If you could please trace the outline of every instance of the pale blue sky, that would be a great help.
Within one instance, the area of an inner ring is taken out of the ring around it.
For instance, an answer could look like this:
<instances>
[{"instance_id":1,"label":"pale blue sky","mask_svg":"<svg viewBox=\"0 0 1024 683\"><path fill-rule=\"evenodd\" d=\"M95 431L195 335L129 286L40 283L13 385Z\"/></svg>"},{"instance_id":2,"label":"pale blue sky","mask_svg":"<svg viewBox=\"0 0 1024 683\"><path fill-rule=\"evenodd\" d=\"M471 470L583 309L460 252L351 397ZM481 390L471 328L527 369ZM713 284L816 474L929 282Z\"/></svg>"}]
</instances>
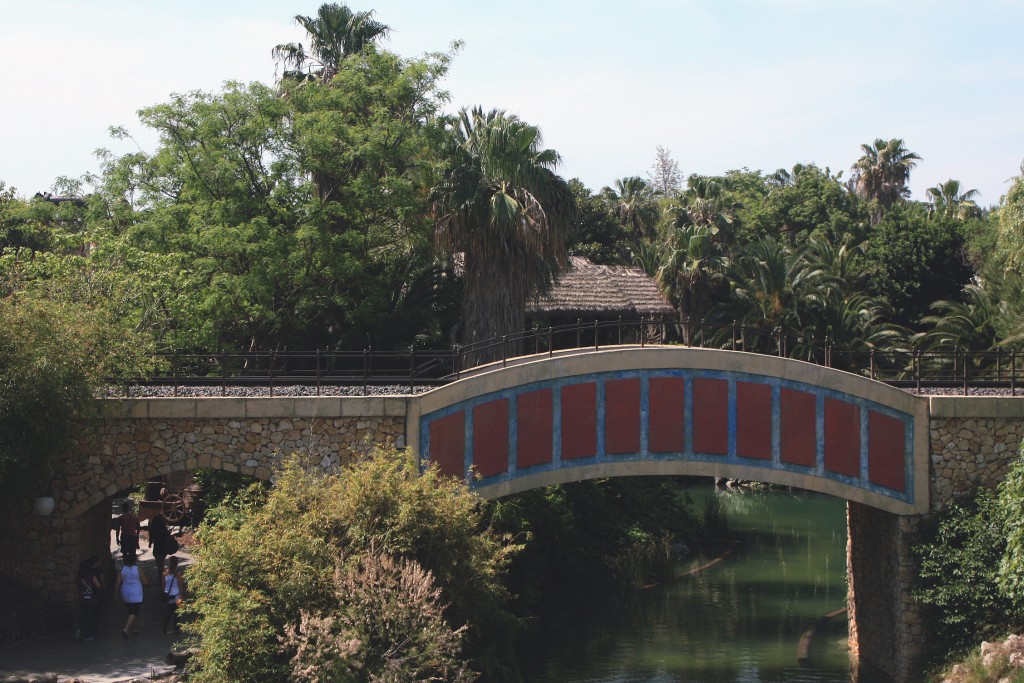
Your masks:
<instances>
[{"instance_id":1,"label":"pale blue sky","mask_svg":"<svg viewBox=\"0 0 1024 683\"><path fill-rule=\"evenodd\" d=\"M521 0L516 3L451 0L372 0L350 5L357 10L371 9L395 30L385 46L407 57L446 49L453 39L465 41L446 82L454 108L469 105L503 108L542 128L546 145L561 152L565 177L578 177L595 190L623 176L648 174L658 144L668 148L684 173L712 174L739 167L767 170L812 162L846 172L860 154L860 143L897 136L923 158L910 180L915 198L924 198L924 189L952 177L982 193L982 204L995 204L1024 159L1024 1L980 0L971 3L909 0L634 0L630 3ZM269 53L274 44L304 39L292 16L315 13L319 3L260 0L102 0L0 1L0 48L6 52L3 106L0 110L0 179L26 195L50 188L55 177L98 170L92 151L100 147L129 151L106 136L109 125L126 125L148 152L156 139L139 125L134 111L166 100L172 91L217 90L225 80L272 81L275 67Z\"/></svg>"}]
</instances>

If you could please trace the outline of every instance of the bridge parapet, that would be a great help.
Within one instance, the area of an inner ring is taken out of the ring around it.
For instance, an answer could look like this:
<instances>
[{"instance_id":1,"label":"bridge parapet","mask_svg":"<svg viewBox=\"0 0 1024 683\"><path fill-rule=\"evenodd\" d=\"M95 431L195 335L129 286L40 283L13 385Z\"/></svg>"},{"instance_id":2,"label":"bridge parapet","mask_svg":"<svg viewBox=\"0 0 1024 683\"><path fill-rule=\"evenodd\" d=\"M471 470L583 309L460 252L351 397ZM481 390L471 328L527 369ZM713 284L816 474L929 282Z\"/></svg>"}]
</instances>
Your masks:
<instances>
[{"instance_id":1,"label":"bridge parapet","mask_svg":"<svg viewBox=\"0 0 1024 683\"><path fill-rule=\"evenodd\" d=\"M472 485L483 496L492 498L555 483L610 476L661 474L695 474L756 480L820 491L901 515L918 514L928 511L928 400L861 377L804 362L737 352L671 347L618 349L532 360L472 376L419 397L408 433L425 459L435 460L446 474L476 477Z\"/></svg>"}]
</instances>

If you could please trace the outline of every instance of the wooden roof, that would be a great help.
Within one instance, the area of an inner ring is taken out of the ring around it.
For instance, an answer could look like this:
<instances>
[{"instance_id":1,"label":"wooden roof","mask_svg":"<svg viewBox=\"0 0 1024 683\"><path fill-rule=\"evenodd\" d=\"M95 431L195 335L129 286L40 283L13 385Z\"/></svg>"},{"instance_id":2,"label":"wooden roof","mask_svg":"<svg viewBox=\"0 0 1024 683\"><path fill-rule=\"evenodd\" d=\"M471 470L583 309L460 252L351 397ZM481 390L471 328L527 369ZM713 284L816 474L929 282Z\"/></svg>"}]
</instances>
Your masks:
<instances>
[{"instance_id":1,"label":"wooden roof","mask_svg":"<svg viewBox=\"0 0 1024 683\"><path fill-rule=\"evenodd\" d=\"M676 317L676 311L659 289L658 285L640 268L629 266L612 266L595 264L582 257L575 256L570 258L570 266L560 274L547 295L527 303L527 315L546 317L569 316Z\"/></svg>"}]
</instances>

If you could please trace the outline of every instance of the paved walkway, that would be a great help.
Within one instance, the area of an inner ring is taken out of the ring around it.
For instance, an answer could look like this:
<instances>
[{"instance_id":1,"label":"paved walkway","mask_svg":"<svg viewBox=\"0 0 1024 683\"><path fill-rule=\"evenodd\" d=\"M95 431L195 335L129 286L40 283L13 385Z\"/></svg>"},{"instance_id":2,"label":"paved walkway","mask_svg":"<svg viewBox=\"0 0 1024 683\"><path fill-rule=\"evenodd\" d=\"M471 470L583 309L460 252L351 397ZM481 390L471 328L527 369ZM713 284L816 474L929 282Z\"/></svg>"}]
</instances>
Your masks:
<instances>
[{"instance_id":1,"label":"paved walkway","mask_svg":"<svg viewBox=\"0 0 1024 683\"><path fill-rule=\"evenodd\" d=\"M148 680L173 669L165 663L165 657L184 637L160 632L165 609L158 599L155 562L149 549L144 547L139 564L146 572L150 582L137 623L140 634L127 641L123 640L121 632L127 616L123 603L109 601L101 607L98 634L94 641L75 640L72 630L62 633L0 646L0 681L12 675L26 676L47 673L57 674L60 682L77 679L89 683L114 683L136 679ZM185 566L192 561L186 552L177 552Z\"/></svg>"}]
</instances>

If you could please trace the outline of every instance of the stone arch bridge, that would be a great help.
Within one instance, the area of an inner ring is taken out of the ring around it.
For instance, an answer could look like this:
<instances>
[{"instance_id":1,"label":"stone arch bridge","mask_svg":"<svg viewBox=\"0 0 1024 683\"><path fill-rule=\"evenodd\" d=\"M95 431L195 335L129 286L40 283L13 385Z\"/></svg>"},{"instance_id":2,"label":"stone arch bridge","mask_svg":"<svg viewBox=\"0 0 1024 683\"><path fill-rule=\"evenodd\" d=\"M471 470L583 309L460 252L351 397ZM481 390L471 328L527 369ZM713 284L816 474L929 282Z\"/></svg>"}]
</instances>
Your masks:
<instances>
[{"instance_id":1,"label":"stone arch bridge","mask_svg":"<svg viewBox=\"0 0 1024 683\"><path fill-rule=\"evenodd\" d=\"M480 495L493 498L550 484L607 476L693 474L754 480L824 492L848 500L849 639L855 656L896 680L914 680L926 640L919 607L909 592L916 571L908 539L922 519L954 497L979 485L994 486L1004 474L1024 433L1024 398L916 396L858 376L803 362L738 352L672 347L614 347L522 358L478 370L447 386L416 396L363 397L118 399L104 401L103 416L80 440L76 451L67 457L54 515L15 520L0 530L0 578L29 591L67 586L44 611L53 621L32 626L38 633L66 622L74 596L70 577L81 558L108 550L111 496L157 475L212 467L268 479L282 454L305 451L327 466L347 461L386 440L409 447L451 475L469 477Z\"/></svg>"}]
</instances>

